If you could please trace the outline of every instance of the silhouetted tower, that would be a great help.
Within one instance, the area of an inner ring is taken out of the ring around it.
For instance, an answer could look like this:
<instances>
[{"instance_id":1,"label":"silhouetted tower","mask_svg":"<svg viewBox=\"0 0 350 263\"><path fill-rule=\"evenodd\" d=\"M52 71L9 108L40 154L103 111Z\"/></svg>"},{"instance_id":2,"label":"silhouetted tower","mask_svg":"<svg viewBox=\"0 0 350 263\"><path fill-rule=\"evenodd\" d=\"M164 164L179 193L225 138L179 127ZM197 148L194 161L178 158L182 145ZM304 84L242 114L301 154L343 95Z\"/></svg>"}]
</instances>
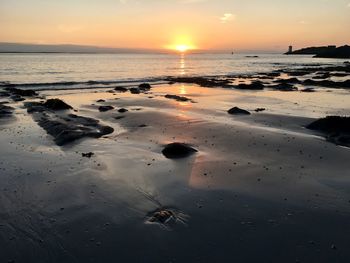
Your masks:
<instances>
[{"instance_id":1,"label":"silhouetted tower","mask_svg":"<svg viewBox=\"0 0 350 263\"><path fill-rule=\"evenodd\" d=\"M293 46L289 46L288 53L292 53L293 51Z\"/></svg>"}]
</instances>

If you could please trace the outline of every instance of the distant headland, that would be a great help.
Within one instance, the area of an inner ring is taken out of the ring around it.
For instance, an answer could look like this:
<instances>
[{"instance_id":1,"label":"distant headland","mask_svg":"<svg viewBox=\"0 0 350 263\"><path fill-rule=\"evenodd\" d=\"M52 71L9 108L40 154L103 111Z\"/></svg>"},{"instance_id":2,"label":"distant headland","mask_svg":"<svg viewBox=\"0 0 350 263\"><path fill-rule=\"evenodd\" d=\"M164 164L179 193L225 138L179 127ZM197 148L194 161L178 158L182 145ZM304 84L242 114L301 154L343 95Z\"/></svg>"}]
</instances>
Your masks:
<instances>
[{"instance_id":1,"label":"distant headland","mask_svg":"<svg viewBox=\"0 0 350 263\"><path fill-rule=\"evenodd\" d=\"M293 50L292 46L289 47L289 51L284 54L288 55L316 55L313 57L322 58L332 58L349 59L350 57L350 46L347 45L338 47L331 45L329 46L313 47L309 47L293 51Z\"/></svg>"}]
</instances>

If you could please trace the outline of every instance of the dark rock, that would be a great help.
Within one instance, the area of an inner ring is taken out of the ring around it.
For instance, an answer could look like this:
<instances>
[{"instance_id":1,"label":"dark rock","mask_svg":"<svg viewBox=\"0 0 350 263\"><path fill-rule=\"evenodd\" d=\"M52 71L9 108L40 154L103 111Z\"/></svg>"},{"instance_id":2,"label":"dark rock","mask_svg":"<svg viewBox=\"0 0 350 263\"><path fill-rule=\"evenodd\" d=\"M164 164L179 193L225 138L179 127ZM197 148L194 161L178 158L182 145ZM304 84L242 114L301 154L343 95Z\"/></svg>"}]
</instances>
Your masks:
<instances>
[{"instance_id":1,"label":"dark rock","mask_svg":"<svg viewBox=\"0 0 350 263\"><path fill-rule=\"evenodd\" d=\"M262 90L264 89L264 85L259 81L255 81L250 84L243 84L245 83L240 84L236 87L237 89L250 90Z\"/></svg>"},{"instance_id":2,"label":"dark rock","mask_svg":"<svg viewBox=\"0 0 350 263\"><path fill-rule=\"evenodd\" d=\"M126 92L129 90L127 88L123 87L117 87L113 90L120 92Z\"/></svg>"},{"instance_id":3,"label":"dark rock","mask_svg":"<svg viewBox=\"0 0 350 263\"><path fill-rule=\"evenodd\" d=\"M82 157L89 158L90 158L95 155L94 154L93 152L89 152L87 153L82 153Z\"/></svg>"},{"instance_id":4,"label":"dark rock","mask_svg":"<svg viewBox=\"0 0 350 263\"><path fill-rule=\"evenodd\" d=\"M142 124L137 127L142 128L148 127L146 124Z\"/></svg>"},{"instance_id":5,"label":"dark rock","mask_svg":"<svg viewBox=\"0 0 350 263\"><path fill-rule=\"evenodd\" d=\"M59 99L49 99L42 105L48 109L56 111L63 110L68 110L73 108L71 106L67 104L63 101Z\"/></svg>"},{"instance_id":6,"label":"dark rock","mask_svg":"<svg viewBox=\"0 0 350 263\"><path fill-rule=\"evenodd\" d=\"M310 74L310 71L294 70L296 71L289 71L284 73L286 73L290 76L295 76L293 77L298 76L304 76Z\"/></svg>"},{"instance_id":7,"label":"dark rock","mask_svg":"<svg viewBox=\"0 0 350 263\"><path fill-rule=\"evenodd\" d=\"M12 115L14 108L10 107L11 106L3 105L1 102L0 105L0 118L10 117Z\"/></svg>"},{"instance_id":8,"label":"dark rock","mask_svg":"<svg viewBox=\"0 0 350 263\"><path fill-rule=\"evenodd\" d=\"M197 152L197 150L193 148L189 145L184 143L172 143L167 145L166 145L162 152L165 157L169 159L175 159L184 158L189 156Z\"/></svg>"},{"instance_id":9,"label":"dark rock","mask_svg":"<svg viewBox=\"0 0 350 263\"><path fill-rule=\"evenodd\" d=\"M123 113L128 112L128 110L124 108L122 108L118 110L119 113Z\"/></svg>"},{"instance_id":10,"label":"dark rock","mask_svg":"<svg viewBox=\"0 0 350 263\"><path fill-rule=\"evenodd\" d=\"M7 97L11 96L11 93L10 93L6 91L0 91L0 97Z\"/></svg>"},{"instance_id":11,"label":"dark rock","mask_svg":"<svg viewBox=\"0 0 350 263\"><path fill-rule=\"evenodd\" d=\"M286 84L281 84L270 86L270 88L281 91L296 91L299 89L297 88L291 84L285 83Z\"/></svg>"},{"instance_id":12,"label":"dark rock","mask_svg":"<svg viewBox=\"0 0 350 263\"><path fill-rule=\"evenodd\" d=\"M140 94L141 92L142 91L138 88L130 88L130 92L133 94Z\"/></svg>"},{"instance_id":13,"label":"dark rock","mask_svg":"<svg viewBox=\"0 0 350 263\"><path fill-rule=\"evenodd\" d=\"M315 89L311 88L306 88L300 91L303 92L307 92L312 93L310 92L315 92Z\"/></svg>"},{"instance_id":14,"label":"dark rock","mask_svg":"<svg viewBox=\"0 0 350 263\"><path fill-rule=\"evenodd\" d=\"M10 92L11 94L27 97L37 96L38 94L33 90L28 89L24 90L11 87L10 88L6 88L6 90Z\"/></svg>"},{"instance_id":15,"label":"dark rock","mask_svg":"<svg viewBox=\"0 0 350 263\"><path fill-rule=\"evenodd\" d=\"M24 98L19 95L11 95L9 98L16 102L23 101L26 99Z\"/></svg>"},{"instance_id":16,"label":"dark rock","mask_svg":"<svg viewBox=\"0 0 350 263\"><path fill-rule=\"evenodd\" d=\"M98 108L100 112L104 112L109 111L114 109L114 107L110 106L101 106Z\"/></svg>"},{"instance_id":17,"label":"dark rock","mask_svg":"<svg viewBox=\"0 0 350 263\"><path fill-rule=\"evenodd\" d=\"M320 72L315 76L314 75L313 79L326 79L332 76L329 74L331 73L327 72L323 73L325 72Z\"/></svg>"},{"instance_id":18,"label":"dark rock","mask_svg":"<svg viewBox=\"0 0 350 263\"><path fill-rule=\"evenodd\" d=\"M289 78L287 79L279 79L274 82L277 82L283 84L297 84L302 82L298 79L296 78Z\"/></svg>"},{"instance_id":19,"label":"dark rock","mask_svg":"<svg viewBox=\"0 0 350 263\"><path fill-rule=\"evenodd\" d=\"M311 130L315 130L321 132L325 134L327 140L334 143L350 147L350 117L332 116L328 116L328 117L320 119L308 125L307 128Z\"/></svg>"},{"instance_id":20,"label":"dark rock","mask_svg":"<svg viewBox=\"0 0 350 263\"><path fill-rule=\"evenodd\" d=\"M257 112L261 112L267 110L264 108L258 108L253 111Z\"/></svg>"},{"instance_id":21,"label":"dark rock","mask_svg":"<svg viewBox=\"0 0 350 263\"><path fill-rule=\"evenodd\" d=\"M278 77L282 74L279 72L272 72L265 74L270 77Z\"/></svg>"},{"instance_id":22,"label":"dark rock","mask_svg":"<svg viewBox=\"0 0 350 263\"><path fill-rule=\"evenodd\" d=\"M114 117L114 119L119 120L125 118L125 116L118 116Z\"/></svg>"},{"instance_id":23,"label":"dark rock","mask_svg":"<svg viewBox=\"0 0 350 263\"><path fill-rule=\"evenodd\" d=\"M184 102L191 101L191 99L189 99L189 98L176 95L172 95L168 94L164 96L166 97L164 98L171 99L175 99L173 100Z\"/></svg>"},{"instance_id":24,"label":"dark rock","mask_svg":"<svg viewBox=\"0 0 350 263\"><path fill-rule=\"evenodd\" d=\"M228 111L229 114L234 115L250 115L250 112L243 109L237 108L239 107L235 107L233 108L232 108L229 110Z\"/></svg>"},{"instance_id":25,"label":"dark rock","mask_svg":"<svg viewBox=\"0 0 350 263\"><path fill-rule=\"evenodd\" d=\"M302 83L305 85L309 85L325 87L332 88L343 88L347 89L350 88L350 80L340 81L339 82L335 81L327 80L317 81L309 79L307 79Z\"/></svg>"},{"instance_id":26,"label":"dark rock","mask_svg":"<svg viewBox=\"0 0 350 263\"><path fill-rule=\"evenodd\" d=\"M106 101L102 99L101 99L96 101L99 103L102 103Z\"/></svg>"},{"instance_id":27,"label":"dark rock","mask_svg":"<svg viewBox=\"0 0 350 263\"><path fill-rule=\"evenodd\" d=\"M143 83L139 85L139 89L143 91L148 91L152 88L150 84L146 83Z\"/></svg>"},{"instance_id":28,"label":"dark rock","mask_svg":"<svg viewBox=\"0 0 350 263\"><path fill-rule=\"evenodd\" d=\"M158 209L157 211L153 212L153 213L148 220L149 222L154 223L166 224L167 223L173 218L175 217L175 215L171 210L163 209Z\"/></svg>"},{"instance_id":29,"label":"dark rock","mask_svg":"<svg viewBox=\"0 0 350 263\"><path fill-rule=\"evenodd\" d=\"M52 136L56 144L60 146L65 145L72 142L86 137L95 138L99 138L103 136L114 132L114 129L112 127L100 125L98 120L91 118L84 117L71 114L61 114L57 115L52 109L45 107L45 103L36 102L24 103L29 113L31 113L34 119L48 134ZM47 105L55 109L57 107L50 104Z\"/></svg>"},{"instance_id":30,"label":"dark rock","mask_svg":"<svg viewBox=\"0 0 350 263\"><path fill-rule=\"evenodd\" d=\"M173 84L174 82L181 83L185 83L196 84L203 87L226 87L231 86L229 80L225 79L208 78L204 77L170 77L165 80L172 82Z\"/></svg>"}]
</instances>

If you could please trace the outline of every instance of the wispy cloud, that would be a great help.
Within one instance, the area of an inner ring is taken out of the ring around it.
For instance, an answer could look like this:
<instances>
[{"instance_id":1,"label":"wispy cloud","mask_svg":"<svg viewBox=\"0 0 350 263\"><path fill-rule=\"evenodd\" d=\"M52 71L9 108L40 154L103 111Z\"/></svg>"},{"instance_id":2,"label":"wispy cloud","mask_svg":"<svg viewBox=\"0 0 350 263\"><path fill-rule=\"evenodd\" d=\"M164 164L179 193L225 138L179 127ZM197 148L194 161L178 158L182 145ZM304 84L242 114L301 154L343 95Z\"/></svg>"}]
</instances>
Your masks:
<instances>
[{"instance_id":1,"label":"wispy cloud","mask_svg":"<svg viewBox=\"0 0 350 263\"><path fill-rule=\"evenodd\" d=\"M231 13L226 13L221 17L220 18L221 23L228 23L228 22L233 20L235 19L235 15Z\"/></svg>"}]
</instances>

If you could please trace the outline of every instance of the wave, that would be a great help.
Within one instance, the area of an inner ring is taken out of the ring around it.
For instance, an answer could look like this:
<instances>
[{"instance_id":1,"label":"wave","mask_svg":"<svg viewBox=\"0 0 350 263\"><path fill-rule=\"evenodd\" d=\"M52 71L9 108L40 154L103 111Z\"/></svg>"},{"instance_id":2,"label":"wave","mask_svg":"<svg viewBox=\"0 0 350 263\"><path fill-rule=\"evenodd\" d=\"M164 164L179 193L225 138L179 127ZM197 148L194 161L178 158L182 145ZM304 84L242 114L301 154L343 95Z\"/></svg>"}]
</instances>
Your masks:
<instances>
[{"instance_id":1,"label":"wave","mask_svg":"<svg viewBox=\"0 0 350 263\"><path fill-rule=\"evenodd\" d=\"M113 80L100 80L78 81L69 81L40 83L13 83L5 81L0 82L0 88L9 88L13 87L26 89L41 90L46 90L77 89L83 89L106 88L110 88L113 86L132 86L140 84L144 82L149 82L155 84L159 84L167 82L162 78L142 78L138 79Z\"/></svg>"}]
</instances>

